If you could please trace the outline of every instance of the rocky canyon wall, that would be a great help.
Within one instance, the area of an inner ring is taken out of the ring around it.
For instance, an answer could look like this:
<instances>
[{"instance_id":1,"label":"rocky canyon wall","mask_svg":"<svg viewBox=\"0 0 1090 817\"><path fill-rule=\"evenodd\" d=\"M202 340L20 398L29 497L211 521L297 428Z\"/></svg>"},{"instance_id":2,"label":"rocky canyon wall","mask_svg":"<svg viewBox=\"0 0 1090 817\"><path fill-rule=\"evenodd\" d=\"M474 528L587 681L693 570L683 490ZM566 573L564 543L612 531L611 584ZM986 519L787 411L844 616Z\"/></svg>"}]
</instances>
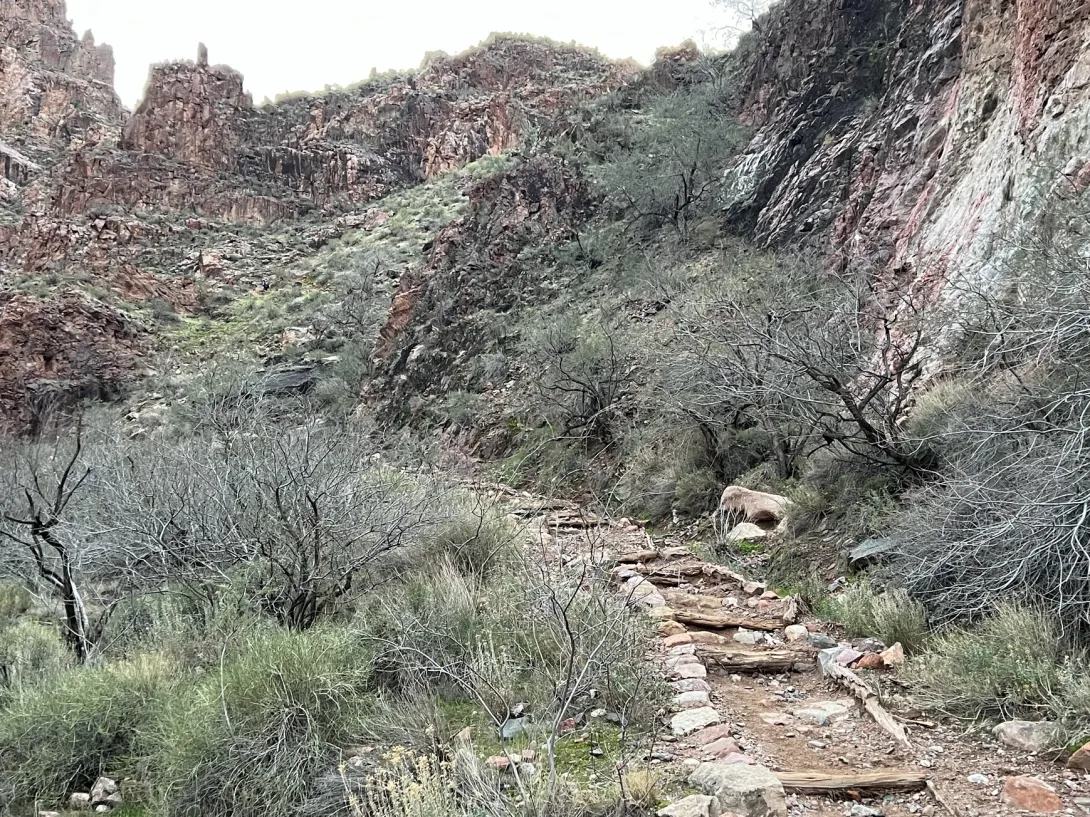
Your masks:
<instances>
[{"instance_id":1,"label":"rocky canyon wall","mask_svg":"<svg viewBox=\"0 0 1090 817\"><path fill-rule=\"evenodd\" d=\"M839 266L864 264L923 303L954 299L959 288L999 286L1021 250L1039 240L1059 207L1085 210L1085 191L1090 179L1090 2L1076 0L788 0L773 11L746 64L744 115L757 129L749 150L731 173L730 220L769 246L817 238Z\"/></svg>"}]
</instances>

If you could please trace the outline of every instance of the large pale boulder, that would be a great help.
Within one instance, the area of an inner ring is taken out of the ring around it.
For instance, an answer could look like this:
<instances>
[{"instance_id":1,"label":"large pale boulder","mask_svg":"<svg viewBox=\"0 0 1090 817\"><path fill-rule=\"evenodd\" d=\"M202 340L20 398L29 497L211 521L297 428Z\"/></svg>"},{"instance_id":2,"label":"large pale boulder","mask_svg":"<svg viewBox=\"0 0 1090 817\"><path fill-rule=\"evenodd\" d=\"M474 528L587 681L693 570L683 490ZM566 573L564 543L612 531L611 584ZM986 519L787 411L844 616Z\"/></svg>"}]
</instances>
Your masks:
<instances>
[{"instance_id":1,"label":"large pale boulder","mask_svg":"<svg viewBox=\"0 0 1090 817\"><path fill-rule=\"evenodd\" d=\"M1046 721L1035 721L1013 720L998 724L992 732L1001 742L1010 747L1024 751L1034 753L1042 752L1052 747L1061 737L1057 723Z\"/></svg>"},{"instance_id":2,"label":"large pale boulder","mask_svg":"<svg viewBox=\"0 0 1090 817\"><path fill-rule=\"evenodd\" d=\"M721 812L729 812L745 817L787 817L787 807L784 789L778 778L766 767L755 765L712 763L701 763L690 777L690 783L716 798Z\"/></svg>"},{"instance_id":3,"label":"large pale boulder","mask_svg":"<svg viewBox=\"0 0 1090 817\"><path fill-rule=\"evenodd\" d=\"M790 500L783 496L747 489L740 486L729 486L724 490L719 502L718 515L724 530L730 525L741 522L754 523L779 523L784 519L790 506Z\"/></svg>"}]
</instances>

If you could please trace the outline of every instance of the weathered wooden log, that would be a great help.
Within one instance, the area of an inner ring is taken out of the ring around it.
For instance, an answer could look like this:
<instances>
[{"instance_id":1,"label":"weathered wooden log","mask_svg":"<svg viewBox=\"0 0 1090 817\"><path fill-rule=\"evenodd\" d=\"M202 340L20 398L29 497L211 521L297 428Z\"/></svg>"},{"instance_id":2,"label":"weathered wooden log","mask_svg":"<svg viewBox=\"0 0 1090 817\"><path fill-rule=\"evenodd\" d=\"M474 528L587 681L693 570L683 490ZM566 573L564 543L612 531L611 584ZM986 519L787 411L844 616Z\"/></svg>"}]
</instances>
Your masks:
<instances>
[{"instance_id":1,"label":"weathered wooden log","mask_svg":"<svg viewBox=\"0 0 1090 817\"><path fill-rule=\"evenodd\" d=\"M621 564L632 564L652 561L658 559L661 555L660 551L656 549L652 549L619 554L616 557L616 561Z\"/></svg>"},{"instance_id":2,"label":"weathered wooden log","mask_svg":"<svg viewBox=\"0 0 1090 817\"><path fill-rule=\"evenodd\" d=\"M740 672L779 671L789 670L803 659L796 653L786 650L753 651L718 645L696 643L696 654L708 664L719 669Z\"/></svg>"},{"instance_id":3,"label":"weathered wooden log","mask_svg":"<svg viewBox=\"0 0 1090 817\"><path fill-rule=\"evenodd\" d=\"M912 746L903 727L895 718L883 708L873 690L857 675L849 669L838 664L834 660L823 668L823 674L833 679L846 688L862 702L865 709L880 727L906 748L911 750Z\"/></svg>"},{"instance_id":4,"label":"weathered wooden log","mask_svg":"<svg viewBox=\"0 0 1090 817\"><path fill-rule=\"evenodd\" d=\"M926 788L928 781L927 773L911 769L847 772L843 773L818 771L780 772L775 773L788 793L823 793L847 790L912 790Z\"/></svg>"},{"instance_id":5,"label":"weathered wooden log","mask_svg":"<svg viewBox=\"0 0 1090 817\"><path fill-rule=\"evenodd\" d=\"M778 622L763 620L753 620L737 614L702 612L704 611L679 609L675 607L674 620L685 624L713 629L742 628L771 632L779 630L782 625Z\"/></svg>"}]
</instances>

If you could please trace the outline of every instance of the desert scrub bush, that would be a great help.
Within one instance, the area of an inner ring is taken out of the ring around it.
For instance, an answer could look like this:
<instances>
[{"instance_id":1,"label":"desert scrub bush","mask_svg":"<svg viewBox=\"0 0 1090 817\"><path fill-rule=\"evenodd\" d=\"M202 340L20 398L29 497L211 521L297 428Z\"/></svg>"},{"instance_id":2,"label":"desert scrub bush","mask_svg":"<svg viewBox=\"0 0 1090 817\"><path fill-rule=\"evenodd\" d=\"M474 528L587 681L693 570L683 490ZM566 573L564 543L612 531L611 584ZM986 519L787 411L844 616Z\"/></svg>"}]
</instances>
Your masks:
<instances>
[{"instance_id":1,"label":"desert scrub bush","mask_svg":"<svg viewBox=\"0 0 1090 817\"><path fill-rule=\"evenodd\" d=\"M165 815L198 815L214 817L285 817L298 814L316 777L337 764L337 747L347 745L358 732L370 701L371 663L367 648L346 628L321 627L302 634L268 626L239 635L235 644L225 644L222 668L205 675L161 709L150 729L148 762L158 801Z\"/></svg>"},{"instance_id":2,"label":"desert scrub bush","mask_svg":"<svg viewBox=\"0 0 1090 817\"><path fill-rule=\"evenodd\" d=\"M882 591L877 590L870 581L864 579L851 584L837 596L829 598L823 603L822 612L844 625L850 635L860 637L874 637L889 645L899 641L907 654L918 652L926 645L928 638L928 623L926 608L900 588L888 588Z\"/></svg>"},{"instance_id":3,"label":"desert scrub bush","mask_svg":"<svg viewBox=\"0 0 1090 817\"><path fill-rule=\"evenodd\" d=\"M178 695L180 684L176 667L159 655L144 655L98 667L83 667L60 673L33 688L20 690L0 712L0 793L7 802L28 804L32 801L60 804L72 790L87 790L102 773L118 778L138 774L140 761L148 753L148 732L156 718Z\"/></svg>"},{"instance_id":4,"label":"desert scrub bush","mask_svg":"<svg viewBox=\"0 0 1090 817\"><path fill-rule=\"evenodd\" d=\"M445 697L478 704L497 730L520 702L548 734L561 720L579 713L592 701L624 717L626 723L649 723L662 686L649 673L643 659L648 634L645 624L628 613L606 588L581 572L567 577L550 576L523 562L485 582L463 574L448 563L410 577L407 582L376 598L373 607L360 614L376 653L376 670L388 690L418 692L421 683Z\"/></svg>"},{"instance_id":5,"label":"desert scrub bush","mask_svg":"<svg viewBox=\"0 0 1090 817\"><path fill-rule=\"evenodd\" d=\"M621 330L604 315L582 317L571 311L558 316L543 315L526 326L521 343L524 354L530 366L545 419L557 427L562 437L606 443L611 441L617 431L621 400L634 384L636 366Z\"/></svg>"},{"instance_id":6,"label":"desert scrub bush","mask_svg":"<svg viewBox=\"0 0 1090 817\"><path fill-rule=\"evenodd\" d=\"M968 718L1002 718L1051 719L1062 723L1074 733L1085 733L1090 725L1090 664L1085 653L1071 648L1058 623L1044 611L1008 603L998 606L992 615L971 628L953 629L935 638L928 651L906 664L906 677L915 684L917 696L923 704Z\"/></svg>"},{"instance_id":7,"label":"desert scrub bush","mask_svg":"<svg viewBox=\"0 0 1090 817\"><path fill-rule=\"evenodd\" d=\"M518 547L522 539L518 530L504 517L477 497L467 494L453 493L446 497L436 497L436 503L432 510L435 522L421 533L412 547L408 560L412 565L449 563L462 575L481 580L489 578L498 571L511 567L518 555Z\"/></svg>"},{"instance_id":8,"label":"desert scrub bush","mask_svg":"<svg viewBox=\"0 0 1090 817\"><path fill-rule=\"evenodd\" d=\"M797 538L814 531L833 529L860 539L880 534L891 527L899 507L897 498L907 485L911 476L894 464L873 461L843 449L821 451L810 458L809 468L795 489L790 492L794 506L788 518L788 532Z\"/></svg>"},{"instance_id":9,"label":"desert scrub bush","mask_svg":"<svg viewBox=\"0 0 1090 817\"><path fill-rule=\"evenodd\" d=\"M25 619L0 627L0 707L14 699L20 690L36 687L70 668L73 663L72 658L55 626Z\"/></svg>"}]
</instances>

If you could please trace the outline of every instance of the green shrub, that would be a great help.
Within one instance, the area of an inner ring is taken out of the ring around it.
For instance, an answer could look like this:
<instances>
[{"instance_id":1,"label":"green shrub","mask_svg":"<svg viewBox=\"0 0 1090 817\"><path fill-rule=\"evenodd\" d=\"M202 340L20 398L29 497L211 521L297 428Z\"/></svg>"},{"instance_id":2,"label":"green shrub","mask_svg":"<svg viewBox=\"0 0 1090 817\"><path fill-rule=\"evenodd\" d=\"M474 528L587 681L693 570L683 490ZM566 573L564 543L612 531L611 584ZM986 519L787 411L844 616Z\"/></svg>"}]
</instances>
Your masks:
<instances>
[{"instance_id":1,"label":"green shrub","mask_svg":"<svg viewBox=\"0 0 1090 817\"><path fill-rule=\"evenodd\" d=\"M791 495L794 505L788 520L788 531L797 538L812 532L833 529L860 539L881 534L889 525L899 506L896 497L903 488L904 475L894 465L885 465L838 449L815 455L801 484Z\"/></svg>"},{"instance_id":2,"label":"green shrub","mask_svg":"<svg viewBox=\"0 0 1090 817\"><path fill-rule=\"evenodd\" d=\"M102 773L117 778L137 774L139 761L147 752L148 728L176 696L179 686L176 667L161 656L145 655L99 668L85 667L64 672L38 687L18 693L0 713L0 798L14 803L59 803L73 790L87 790Z\"/></svg>"},{"instance_id":3,"label":"green shrub","mask_svg":"<svg viewBox=\"0 0 1090 817\"><path fill-rule=\"evenodd\" d=\"M519 543L518 534L507 521L489 508L467 496L457 495L448 499L445 508L435 508L435 514L441 521L423 534L409 558L416 564L440 564L447 560L462 574L482 579L489 576L498 569L511 564Z\"/></svg>"},{"instance_id":4,"label":"green shrub","mask_svg":"<svg viewBox=\"0 0 1090 817\"><path fill-rule=\"evenodd\" d=\"M347 745L359 731L370 699L371 664L367 649L346 629L316 628L302 634L269 627L240 637L242 642L225 656L222 666L163 709L153 728L150 764L164 815L277 817L297 814L315 777L336 765L337 747Z\"/></svg>"},{"instance_id":5,"label":"green shrub","mask_svg":"<svg viewBox=\"0 0 1090 817\"><path fill-rule=\"evenodd\" d=\"M31 594L23 587L15 582L7 581L0 581L0 628L12 623L31 609Z\"/></svg>"},{"instance_id":6,"label":"green shrub","mask_svg":"<svg viewBox=\"0 0 1090 817\"><path fill-rule=\"evenodd\" d=\"M869 581L864 580L850 585L839 595L825 602L823 612L842 624L852 636L877 638L888 645L899 642L907 653L917 652L925 645L928 637L927 611L922 604L909 597L905 591L894 587L878 593Z\"/></svg>"},{"instance_id":7,"label":"green shrub","mask_svg":"<svg viewBox=\"0 0 1090 817\"><path fill-rule=\"evenodd\" d=\"M997 607L995 614L971 629L955 629L935 639L929 652L909 662L906 669L907 677L915 683L920 703L967 717L1051 719L1064 723L1074 732L1090 729L1090 663L1084 653L1070 650L1055 620L1039 610L1005 604Z\"/></svg>"}]
</instances>

